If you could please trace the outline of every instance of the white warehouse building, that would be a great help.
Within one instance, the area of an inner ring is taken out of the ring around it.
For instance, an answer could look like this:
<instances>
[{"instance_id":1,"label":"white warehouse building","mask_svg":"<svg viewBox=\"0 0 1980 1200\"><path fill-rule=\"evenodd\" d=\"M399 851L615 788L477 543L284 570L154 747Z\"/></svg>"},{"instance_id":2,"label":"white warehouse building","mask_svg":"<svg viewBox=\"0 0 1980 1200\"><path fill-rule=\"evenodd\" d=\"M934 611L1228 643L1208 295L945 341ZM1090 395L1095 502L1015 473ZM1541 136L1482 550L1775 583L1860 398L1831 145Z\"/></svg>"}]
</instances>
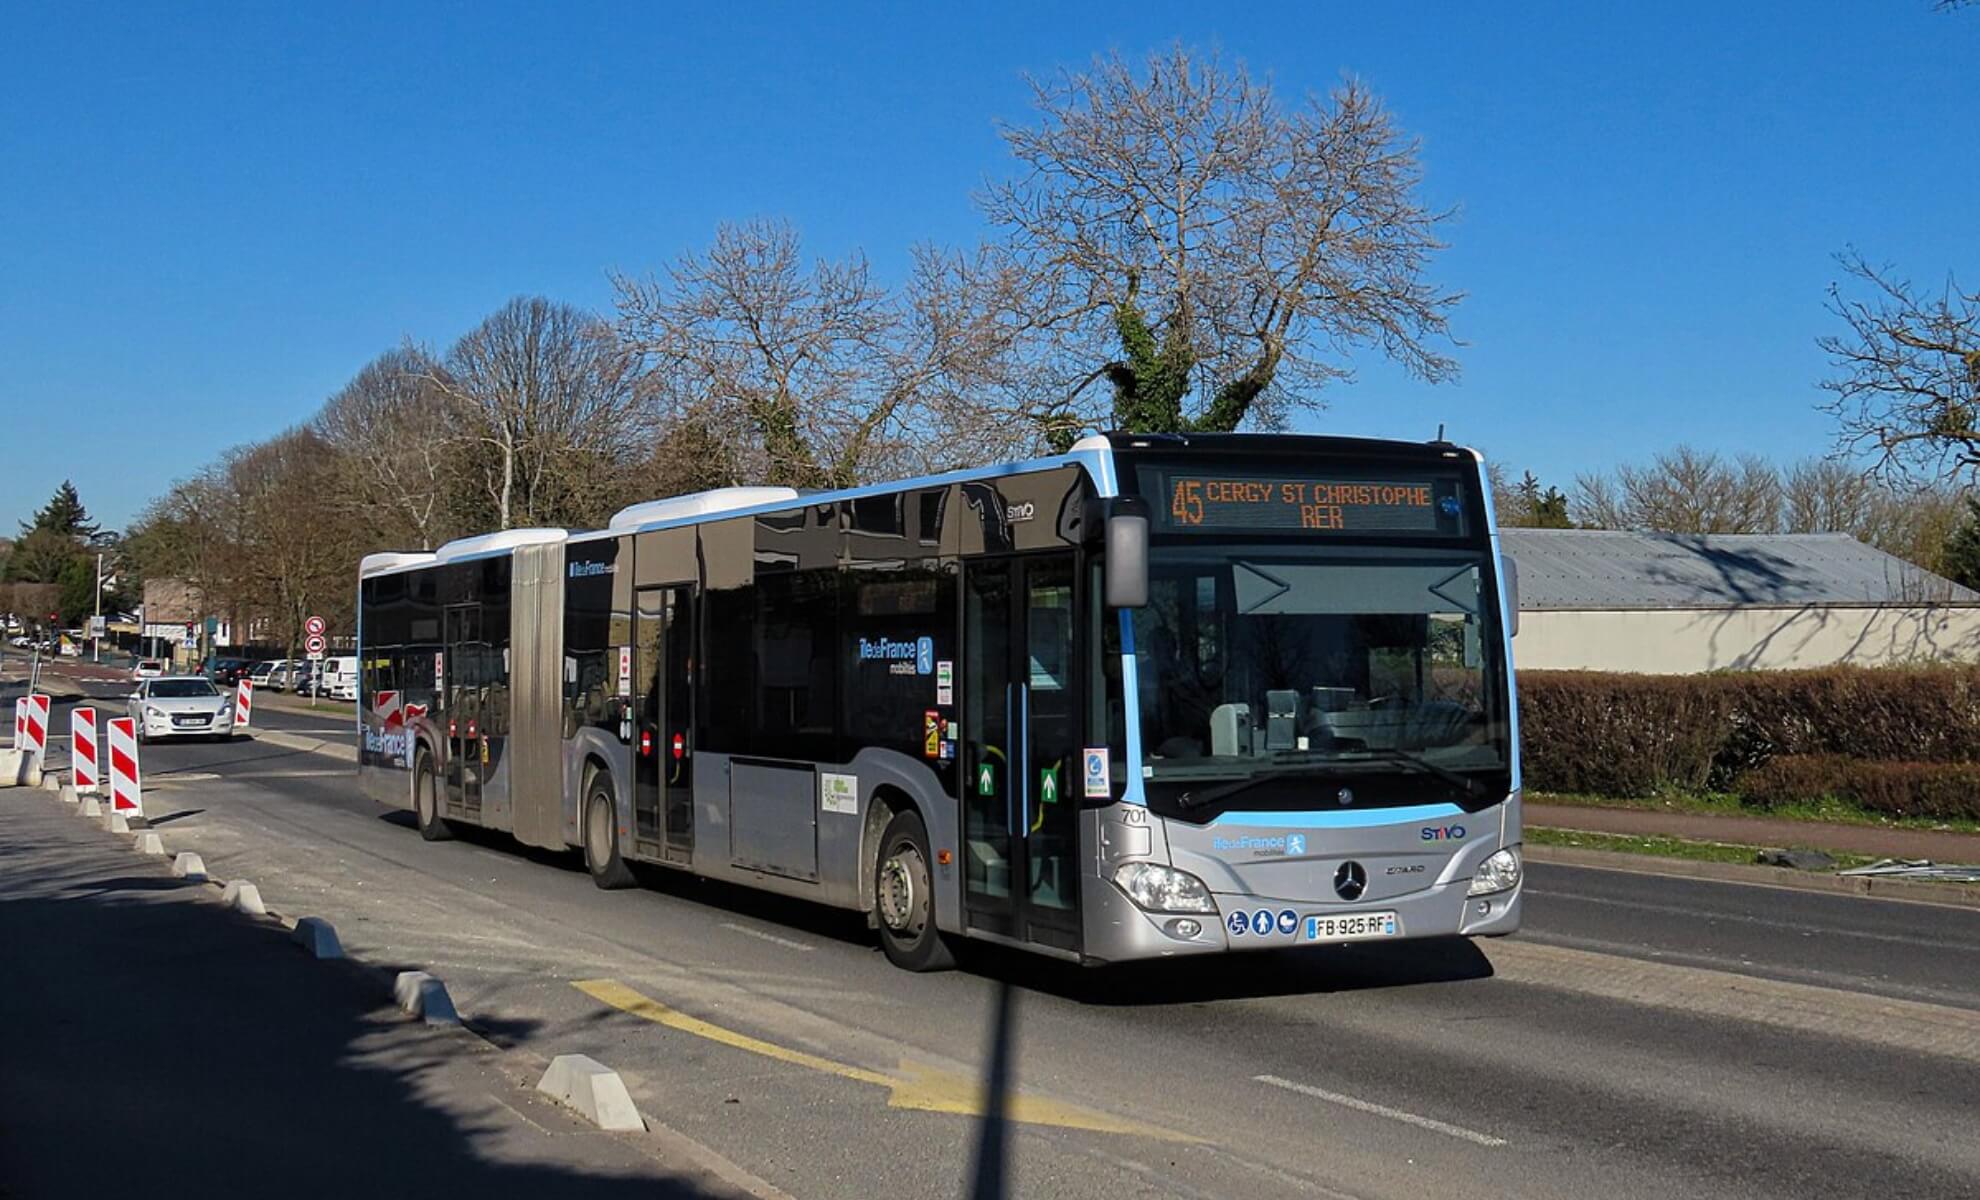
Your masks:
<instances>
[{"instance_id":1,"label":"white warehouse building","mask_svg":"<svg viewBox=\"0 0 1980 1200\"><path fill-rule=\"evenodd\" d=\"M1523 528L1502 530L1503 551L1517 563L1521 628L1513 651L1518 668L1680 674L1727 669L1810 668L1842 664L1880 666L1930 662L1980 662L1980 594L1843 534L1693 535Z\"/></svg>"}]
</instances>

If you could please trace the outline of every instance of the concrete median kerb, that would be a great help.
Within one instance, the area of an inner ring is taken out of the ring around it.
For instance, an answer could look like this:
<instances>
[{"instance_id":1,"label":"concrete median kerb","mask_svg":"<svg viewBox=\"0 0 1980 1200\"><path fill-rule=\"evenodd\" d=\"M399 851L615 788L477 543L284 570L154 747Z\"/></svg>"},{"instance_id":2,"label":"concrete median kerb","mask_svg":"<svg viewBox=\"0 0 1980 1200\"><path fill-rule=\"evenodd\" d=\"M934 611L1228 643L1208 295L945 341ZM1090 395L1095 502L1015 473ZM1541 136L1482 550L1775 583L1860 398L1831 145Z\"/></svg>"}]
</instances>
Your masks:
<instances>
[{"instance_id":1,"label":"concrete median kerb","mask_svg":"<svg viewBox=\"0 0 1980 1200\"><path fill-rule=\"evenodd\" d=\"M59 798L64 804L73 805L78 803L79 797L73 786L69 784L64 784L59 793Z\"/></svg>"},{"instance_id":2,"label":"concrete median kerb","mask_svg":"<svg viewBox=\"0 0 1980 1200\"><path fill-rule=\"evenodd\" d=\"M86 819L96 819L102 815L102 808L101 803L95 796L87 796L81 801L78 811L79 815Z\"/></svg>"},{"instance_id":3,"label":"concrete median kerb","mask_svg":"<svg viewBox=\"0 0 1980 1200\"><path fill-rule=\"evenodd\" d=\"M257 888L254 884L243 881L231 881L224 885L222 892L222 902L237 911L256 916L266 916L267 911Z\"/></svg>"},{"instance_id":4,"label":"concrete median kerb","mask_svg":"<svg viewBox=\"0 0 1980 1200\"><path fill-rule=\"evenodd\" d=\"M59 774L48 771L42 776L42 785L45 790L59 793L64 785Z\"/></svg>"},{"instance_id":5,"label":"concrete median kerb","mask_svg":"<svg viewBox=\"0 0 1980 1200\"><path fill-rule=\"evenodd\" d=\"M202 857L196 852L182 851L174 858L172 869L174 875L195 882L203 882L208 878Z\"/></svg>"},{"instance_id":6,"label":"concrete median kerb","mask_svg":"<svg viewBox=\"0 0 1980 1200\"><path fill-rule=\"evenodd\" d=\"M155 856L162 856L166 853L161 837L154 832L142 832L135 835L133 841L133 849L138 853Z\"/></svg>"},{"instance_id":7,"label":"concrete median kerb","mask_svg":"<svg viewBox=\"0 0 1980 1200\"><path fill-rule=\"evenodd\" d=\"M555 1056L536 1087L539 1092L574 1110L605 1131L644 1131L646 1126L619 1075L590 1057L578 1053Z\"/></svg>"},{"instance_id":8,"label":"concrete median kerb","mask_svg":"<svg viewBox=\"0 0 1980 1200\"><path fill-rule=\"evenodd\" d=\"M429 973L422 971L404 971L397 975L394 986L395 1001L402 1010L431 1024L459 1025L460 1018L442 981Z\"/></svg>"},{"instance_id":9,"label":"concrete median kerb","mask_svg":"<svg viewBox=\"0 0 1980 1200\"><path fill-rule=\"evenodd\" d=\"M291 932L292 940L315 958L321 960L333 960L342 959L344 955L339 938L332 924L322 918L310 916L299 918Z\"/></svg>"},{"instance_id":10,"label":"concrete median kerb","mask_svg":"<svg viewBox=\"0 0 1980 1200\"><path fill-rule=\"evenodd\" d=\"M119 834L124 834L132 832L128 817L121 813L112 812L102 815L102 827L108 832Z\"/></svg>"}]
</instances>

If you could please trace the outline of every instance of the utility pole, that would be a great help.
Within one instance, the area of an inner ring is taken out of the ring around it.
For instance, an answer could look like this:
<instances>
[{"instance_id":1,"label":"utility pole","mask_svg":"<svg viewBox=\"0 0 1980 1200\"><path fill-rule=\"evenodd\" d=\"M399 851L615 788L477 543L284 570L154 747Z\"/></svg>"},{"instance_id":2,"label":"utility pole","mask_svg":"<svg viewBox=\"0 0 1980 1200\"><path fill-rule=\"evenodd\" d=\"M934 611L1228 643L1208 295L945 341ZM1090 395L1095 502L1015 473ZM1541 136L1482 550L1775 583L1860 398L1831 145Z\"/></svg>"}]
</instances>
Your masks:
<instances>
[{"instance_id":1,"label":"utility pole","mask_svg":"<svg viewBox=\"0 0 1980 1200\"><path fill-rule=\"evenodd\" d=\"M100 649L102 622L103 624L101 603L104 578L104 553L98 552L96 556L96 573L94 611L90 628L92 648L92 663L100 663Z\"/></svg>"}]
</instances>

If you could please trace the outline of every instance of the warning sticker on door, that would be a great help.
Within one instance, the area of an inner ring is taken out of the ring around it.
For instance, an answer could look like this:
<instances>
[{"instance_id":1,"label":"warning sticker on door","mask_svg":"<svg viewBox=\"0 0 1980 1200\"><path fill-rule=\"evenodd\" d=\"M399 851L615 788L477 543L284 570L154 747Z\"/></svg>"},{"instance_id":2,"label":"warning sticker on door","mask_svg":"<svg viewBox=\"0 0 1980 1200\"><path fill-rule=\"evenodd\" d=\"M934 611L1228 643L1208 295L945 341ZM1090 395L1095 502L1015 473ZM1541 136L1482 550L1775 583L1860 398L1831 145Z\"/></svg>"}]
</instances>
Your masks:
<instances>
[{"instance_id":1,"label":"warning sticker on door","mask_svg":"<svg viewBox=\"0 0 1980 1200\"><path fill-rule=\"evenodd\" d=\"M1083 796L1089 798L1107 798L1111 796L1110 763L1108 749L1104 747L1088 747L1083 750Z\"/></svg>"},{"instance_id":2,"label":"warning sticker on door","mask_svg":"<svg viewBox=\"0 0 1980 1200\"><path fill-rule=\"evenodd\" d=\"M819 777L820 783L820 807L822 812L853 815L857 815L857 776L850 774L827 773L821 772Z\"/></svg>"}]
</instances>

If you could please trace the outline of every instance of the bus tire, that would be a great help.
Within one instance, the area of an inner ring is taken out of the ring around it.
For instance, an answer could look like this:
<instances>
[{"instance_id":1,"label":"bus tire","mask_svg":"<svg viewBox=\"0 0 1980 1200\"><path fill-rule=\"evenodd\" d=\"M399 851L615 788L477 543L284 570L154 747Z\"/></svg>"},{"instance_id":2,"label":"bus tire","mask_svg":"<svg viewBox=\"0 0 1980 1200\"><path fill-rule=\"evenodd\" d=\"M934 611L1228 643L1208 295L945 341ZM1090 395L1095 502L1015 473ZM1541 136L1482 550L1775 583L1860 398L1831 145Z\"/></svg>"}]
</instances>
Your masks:
<instances>
[{"instance_id":1,"label":"bus tire","mask_svg":"<svg viewBox=\"0 0 1980 1200\"><path fill-rule=\"evenodd\" d=\"M414 779L414 796L416 823L422 839L431 842L450 840L454 835L454 826L440 814L439 781L429 754L422 752L418 756Z\"/></svg>"},{"instance_id":2,"label":"bus tire","mask_svg":"<svg viewBox=\"0 0 1980 1200\"><path fill-rule=\"evenodd\" d=\"M930 853L925 825L917 812L907 809L896 814L884 829L876 862L875 904L882 949L895 965L918 973L952 968L954 956L936 924Z\"/></svg>"},{"instance_id":3,"label":"bus tire","mask_svg":"<svg viewBox=\"0 0 1980 1200\"><path fill-rule=\"evenodd\" d=\"M594 778L587 793L584 828L584 851L586 864L596 886L607 891L630 887L636 880L628 864L623 861L618 845L614 797L609 777L601 770Z\"/></svg>"}]
</instances>

